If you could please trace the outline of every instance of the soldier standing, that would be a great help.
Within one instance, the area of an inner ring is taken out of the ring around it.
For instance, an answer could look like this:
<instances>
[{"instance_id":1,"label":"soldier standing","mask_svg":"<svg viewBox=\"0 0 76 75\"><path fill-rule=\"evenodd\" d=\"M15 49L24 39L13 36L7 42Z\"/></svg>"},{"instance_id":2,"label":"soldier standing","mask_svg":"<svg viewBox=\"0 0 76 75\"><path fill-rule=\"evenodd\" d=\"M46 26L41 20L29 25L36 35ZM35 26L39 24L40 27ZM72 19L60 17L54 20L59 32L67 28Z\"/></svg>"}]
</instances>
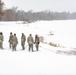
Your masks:
<instances>
[{"instance_id":1,"label":"soldier standing","mask_svg":"<svg viewBox=\"0 0 76 75\"><path fill-rule=\"evenodd\" d=\"M30 50L31 48L33 53L33 48L34 40L32 36L32 35L31 33L27 39L28 44L29 48L29 52Z\"/></svg>"},{"instance_id":2,"label":"soldier standing","mask_svg":"<svg viewBox=\"0 0 76 75\"><path fill-rule=\"evenodd\" d=\"M12 41L13 36L11 31L10 33L9 40L9 46L10 50L12 47L12 43L13 39Z\"/></svg>"},{"instance_id":3,"label":"soldier standing","mask_svg":"<svg viewBox=\"0 0 76 75\"><path fill-rule=\"evenodd\" d=\"M0 48L3 49L3 45L4 37L2 32L0 32Z\"/></svg>"},{"instance_id":4,"label":"soldier standing","mask_svg":"<svg viewBox=\"0 0 76 75\"><path fill-rule=\"evenodd\" d=\"M35 44L37 52L39 49L39 45L40 41L38 35L35 35Z\"/></svg>"},{"instance_id":5,"label":"soldier standing","mask_svg":"<svg viewBox=\"0 0 76 75\"><path fill-rule=\"evenodd\" d=\"M21 42L22 50L26 49L25 48L25 45L26 37L23 32L21 38Z\"/></svg>"},{"instance_id":6,"label":"soldier standing","mask_svg":"<svg viewBox=\"0 0 76 75\"><path fill-rule=\"evenodd\" d=\"M17 43L18 45L18 40L16 36L16 35L15 33L12 39L12 50L14 51L15 50L16 52Z\"/></svg>"}]
</instances>

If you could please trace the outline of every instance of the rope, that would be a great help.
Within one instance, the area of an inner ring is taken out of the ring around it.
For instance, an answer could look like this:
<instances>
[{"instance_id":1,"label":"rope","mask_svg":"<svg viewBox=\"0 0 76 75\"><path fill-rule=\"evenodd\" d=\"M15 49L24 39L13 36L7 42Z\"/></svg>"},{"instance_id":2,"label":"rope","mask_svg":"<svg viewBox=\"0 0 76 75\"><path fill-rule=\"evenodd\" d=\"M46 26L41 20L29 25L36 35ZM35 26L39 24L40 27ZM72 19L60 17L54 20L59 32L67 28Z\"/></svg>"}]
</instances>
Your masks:
<instances>
[{"instance_id":1,"label":"rope","mask_svg":"<svg viewBox=\"0 0 76 75\"><path fill-rule=\"evenodd\" d=\"M26 45L25 49L29 46L27 45Z\"/></svg>"}]
</instances>

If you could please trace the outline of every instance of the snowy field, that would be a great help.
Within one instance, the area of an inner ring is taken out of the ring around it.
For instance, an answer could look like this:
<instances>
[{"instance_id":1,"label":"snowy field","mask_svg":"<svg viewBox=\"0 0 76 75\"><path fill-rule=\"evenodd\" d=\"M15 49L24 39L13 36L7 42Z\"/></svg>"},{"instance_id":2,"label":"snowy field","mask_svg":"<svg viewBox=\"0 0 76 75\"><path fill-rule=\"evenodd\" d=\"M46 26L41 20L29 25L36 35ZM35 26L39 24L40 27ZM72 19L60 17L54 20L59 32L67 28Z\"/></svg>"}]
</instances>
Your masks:
<instances>
[{"instance_id":1,"label":"snowy field","mask_svg":"<svg viewBox=\"0 0 76 75\"><path fill-rule=\"evenodd\" d=\"M59 21L40 21L33 23L28 24L24 24L21 22L0 22L0 31L2 31L4 36L4 40L3 44L4 50L0 50L0 75L76 75L76 55L70 55L62 53L60 54L58 53L57 55L57 50L64 51L70 51L75 49L76 47L76 20L64 20ZM21 49L21 42L20 44L21 38L21 33L24 33L26 36L26 38L28 37L30 33L31 33L34 38L36 33L37 34L40 36L43 36L44 38L44 42L48 43L52 42L60 45L60 47L54 47L47 44L41 43L40 44L39 51L36 52L35 45L34 48L35 52L30 52L28 51L28 47L26 47L27 45L27 41L26 39L26 44L25 46L26 48L23 52ZM18 42L19 42L17 47L17 51L13 51L9 49L9 43L8 43L10 32L16 33L16 34L18 38ZM54 33L50 36L50 32Z\"/></svg>"}]
</instances>

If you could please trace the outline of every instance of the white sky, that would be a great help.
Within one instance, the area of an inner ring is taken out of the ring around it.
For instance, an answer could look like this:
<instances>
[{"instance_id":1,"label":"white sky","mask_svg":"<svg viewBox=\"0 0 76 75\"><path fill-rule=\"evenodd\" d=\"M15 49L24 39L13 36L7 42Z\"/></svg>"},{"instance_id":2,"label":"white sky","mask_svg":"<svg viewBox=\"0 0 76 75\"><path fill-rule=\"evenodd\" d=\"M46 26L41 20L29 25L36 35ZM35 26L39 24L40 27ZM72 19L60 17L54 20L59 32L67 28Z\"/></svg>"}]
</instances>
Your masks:
<instances>
[{"instance_id":1,"label":"white sky","mask_svg":"<svg viewBox=\"0 0 76 75\"><path fill-rule=\"evenodd\" d=\"M57 11L60 12L65 11L69 12L67 11L74 12L76 11L76 0L3 0L5 4L5 8L10 8L14 6L17 6L18 8L19 9L27 11L31 10L36 11L50 10L51 11Z\"/></svg>"}]
</instances>

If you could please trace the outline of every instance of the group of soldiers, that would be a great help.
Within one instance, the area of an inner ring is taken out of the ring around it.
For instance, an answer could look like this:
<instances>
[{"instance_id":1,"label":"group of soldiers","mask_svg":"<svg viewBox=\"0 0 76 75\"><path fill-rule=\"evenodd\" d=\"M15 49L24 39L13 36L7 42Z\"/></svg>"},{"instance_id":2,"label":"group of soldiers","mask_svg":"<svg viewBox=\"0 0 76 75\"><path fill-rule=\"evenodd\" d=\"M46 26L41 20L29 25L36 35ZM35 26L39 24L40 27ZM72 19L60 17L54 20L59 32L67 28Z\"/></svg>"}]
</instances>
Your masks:
<instances>
[{"instance_id":1,"label":"group of soldiers","mask_svg":"<svg viewBox=\"0 0 76 75\"><path fill-rule=\"evenodd\" d=\"M36 33L35 37L35 41L33 37L32 38L32 33L31 35L30 33L27 39L28 47L29 52L31 49L33 53L34 49L33 51L33 45L34 43L37 51L39 50L39 44L40 42L39 37ZM9 41L8 40L9 44L9 48L13 50L11 51L16 51L16 50L18 43L18 39L16 35L17 34L12 34L12 32L10 32ZM25 47L26 37L24 33L22 33L21 36L21 42L22 50L25 50ZM3 49L3 45L4 37L2 32L0 32L0 48Z\"/></svg>"}]
</instances>

